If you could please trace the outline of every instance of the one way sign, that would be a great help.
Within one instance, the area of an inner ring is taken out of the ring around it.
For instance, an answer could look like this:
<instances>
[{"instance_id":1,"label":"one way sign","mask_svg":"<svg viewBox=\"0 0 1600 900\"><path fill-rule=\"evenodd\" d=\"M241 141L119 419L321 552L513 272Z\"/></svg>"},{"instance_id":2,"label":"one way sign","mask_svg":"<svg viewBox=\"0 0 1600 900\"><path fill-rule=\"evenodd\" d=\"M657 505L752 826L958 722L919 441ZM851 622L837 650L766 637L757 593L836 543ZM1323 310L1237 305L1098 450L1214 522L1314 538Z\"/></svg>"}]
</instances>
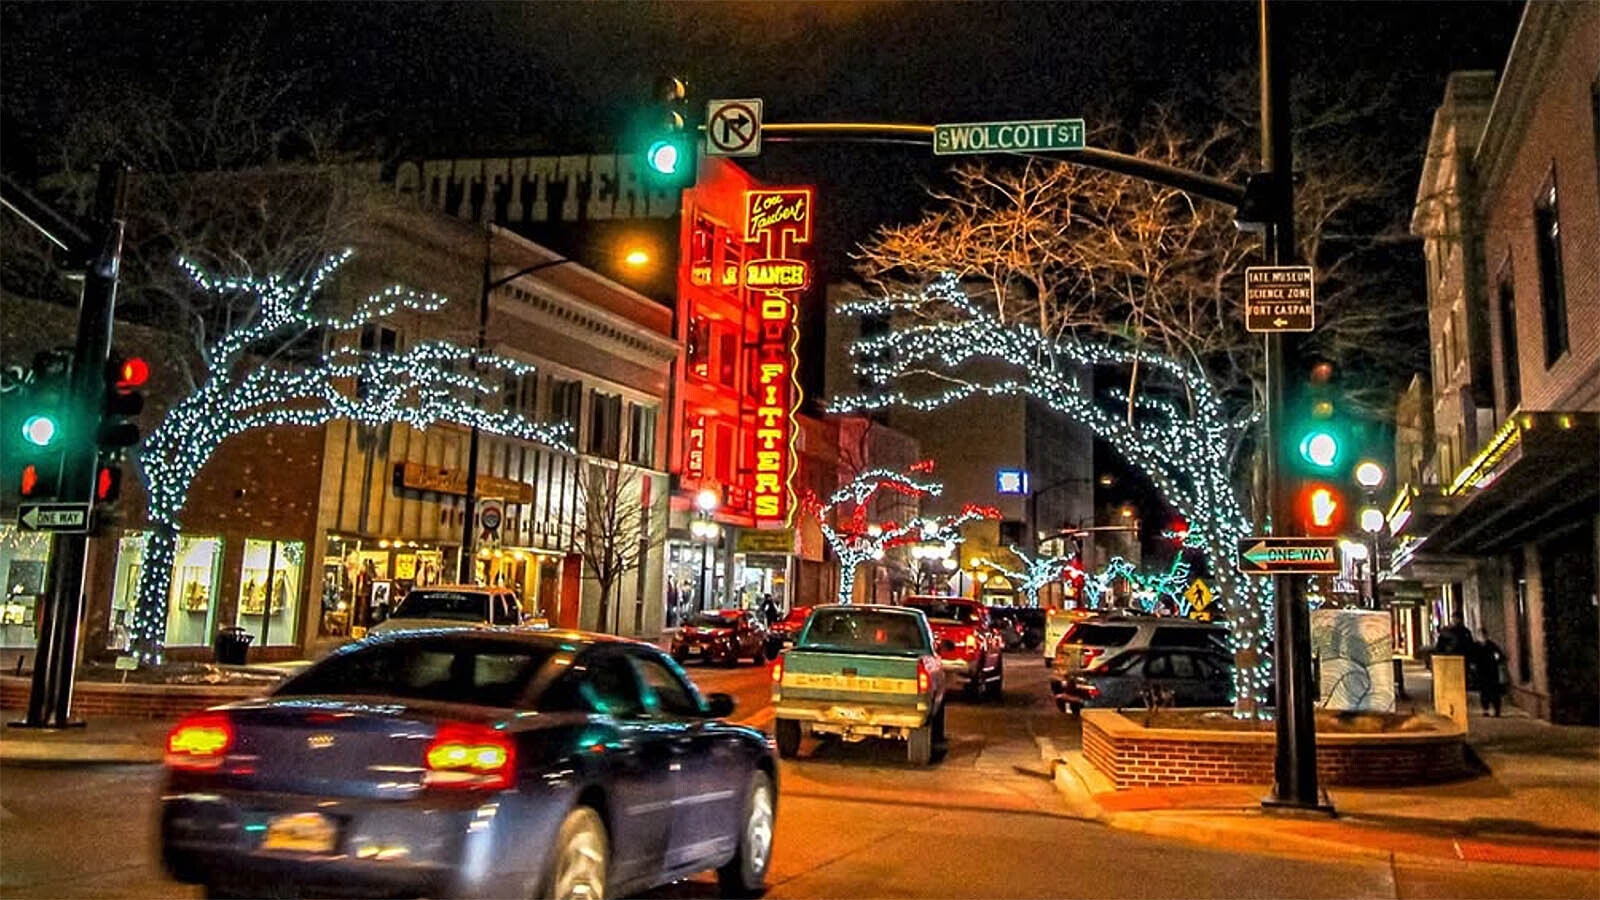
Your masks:
<instances>
[{"instance_id":1,"label":"one way sign","mask_svg":"<svg viewBox=\"0 0 1600 900\"><path fill-rule=\"evenodd\" d=\"M38 531L64 533L83 533L89 530L90 505L85 503L32 503L19 505L18 521L22 531Z\"/></svg>"},{"instance_id":2,"label":"one way sign","mask_svg":"<svg viewBox=\"0 0 1600 900\"><path fill-rule=\"evenodd\" d=\"M1340 562L1336 551L1337 541L1331 538L1260 536L1243 539L1238 542L1237 570L1247 574L1337 574L1340 570Z\"/></svg>"},{"instance_id":3,"label":"one way sign","mask_svg":"<svg viewBox=\"0 0 1600 900\"><path fill-rule=\"evenodd\" d=\"M706 156L753 157L760 155L760 141L763 100L757 99L713 100L708 103L706 134Z\"/></svg>"}]
</instances>

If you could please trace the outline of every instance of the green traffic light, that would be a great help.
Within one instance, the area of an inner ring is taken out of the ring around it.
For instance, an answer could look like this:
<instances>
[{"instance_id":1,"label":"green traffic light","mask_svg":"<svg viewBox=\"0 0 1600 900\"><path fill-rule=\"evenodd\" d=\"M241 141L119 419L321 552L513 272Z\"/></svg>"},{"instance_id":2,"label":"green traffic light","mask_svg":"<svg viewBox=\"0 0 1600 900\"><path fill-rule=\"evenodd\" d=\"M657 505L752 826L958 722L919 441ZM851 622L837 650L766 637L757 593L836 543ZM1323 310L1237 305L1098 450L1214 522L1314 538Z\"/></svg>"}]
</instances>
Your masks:
<instances>
[{"instance_id":1,"label":"green traffic light","mask_svg":"<svg viewBox=\"0 0 1600 900\"><path fill-rule=\"evenodd\" d=\"M650 146L646 155L647 162L651 169L660 174L669 176L678 174L680 162L680 149L676 143L663 139L653 142Z\"/></svg>"},{"instance_id":2,"label":"green traffic light","mask_svg":"<svg viewBox=\"0 0 1600 900\"><path fill-rule=\"evenodd\" d=\"M29 442L40 447L46 447L53 441L58 432L58 425L51 417L37 414L29 417L23 424L22 429L23 437Z\"/></svg>"},{"instance_id":3,"label":"green traffic light","mask_svg":"<svg viewBox=\"0 0 1600 900\"><path fill-rule=\"evenodd\" d=\"M1337 438L1327 431L1314 431L1303 438L1299 446L1299 451L1303 459L1314 466L1324 469L1332 469L1337 458L1339 449Z\"/></svg>"}]
</instances>

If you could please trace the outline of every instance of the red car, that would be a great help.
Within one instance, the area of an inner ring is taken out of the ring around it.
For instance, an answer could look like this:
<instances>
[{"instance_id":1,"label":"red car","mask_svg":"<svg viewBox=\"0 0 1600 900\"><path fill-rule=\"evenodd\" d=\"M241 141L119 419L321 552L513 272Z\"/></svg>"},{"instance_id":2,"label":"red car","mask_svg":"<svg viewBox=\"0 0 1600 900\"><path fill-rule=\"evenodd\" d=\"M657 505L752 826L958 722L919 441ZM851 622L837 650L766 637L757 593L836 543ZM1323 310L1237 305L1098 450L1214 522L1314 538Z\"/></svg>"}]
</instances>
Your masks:
<instances>
[{"instance_id":1,"label":"red car","mask_svg":"<svg viewBox=\"0 0 1600 900\"><path fill-rule=\"evenodd\" d=\"M733 665L741 658L751 658L757 666L766 662L766 631L751 611L734 609L702 612L694 616L675 634L671 644L671 656L681 664L691 659L699 659Z\"/></svg>"},{"instance_id":2,"label":"red car","mask_svg":"<svg viewBox=\"0 0 1600 900\"><path fill-rule=\"evenodd\" d=\"M768 657L775 658L784 649L792 644L811 613L811 606L798 606L791 609L785 617L768 627L766 652Z\"/></svg>"},{"instance_id":3,"label":"red car","mask_svg":"<svg viewBox=\"0 0 1600 900\"><path fill-rule=\"evenodd\" d=\"M964 678L968 692L975 697L999 698L1003 689L1003 637L991 621L988 607L971 599L946 596L920 596L907 599L905 606L923 611L932 628L942 665L947 674Z\"/></svg>"}]
</instances>

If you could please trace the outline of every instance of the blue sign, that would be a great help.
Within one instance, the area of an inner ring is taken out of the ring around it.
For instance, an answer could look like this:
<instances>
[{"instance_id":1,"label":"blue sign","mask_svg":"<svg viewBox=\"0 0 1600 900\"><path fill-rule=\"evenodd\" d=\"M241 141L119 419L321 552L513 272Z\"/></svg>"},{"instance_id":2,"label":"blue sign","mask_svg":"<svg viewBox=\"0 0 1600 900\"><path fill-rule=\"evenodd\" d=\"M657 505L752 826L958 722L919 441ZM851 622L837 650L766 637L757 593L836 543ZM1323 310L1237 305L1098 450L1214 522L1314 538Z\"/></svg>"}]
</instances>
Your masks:
<instances>
[{"instance_id":1,"label":"blue sign","mask_svg":"<svg viewBox=\"0 0 1600 900\"><path fill-rule=\"evenodd\" d=\"M1006 469L997 470L997 492L1003 495L1024 495L1029 493L1029 474L1026 470Z\"/></svg>"}]
</instances>

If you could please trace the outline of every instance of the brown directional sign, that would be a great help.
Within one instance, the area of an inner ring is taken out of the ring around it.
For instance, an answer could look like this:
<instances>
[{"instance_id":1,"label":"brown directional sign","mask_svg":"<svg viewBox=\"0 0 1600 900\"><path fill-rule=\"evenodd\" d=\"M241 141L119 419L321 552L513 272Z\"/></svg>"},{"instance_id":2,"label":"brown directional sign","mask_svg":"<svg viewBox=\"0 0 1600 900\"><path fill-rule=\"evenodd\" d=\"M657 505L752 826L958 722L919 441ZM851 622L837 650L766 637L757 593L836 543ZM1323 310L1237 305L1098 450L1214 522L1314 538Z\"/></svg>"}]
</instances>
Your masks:
<instances>
[{"instance_id":1,"label":"brown directional sign","mask_svg":"<svg viewBox=\"0 0 1600 900\"><path fill-rule=\"evenodd\" d=\"M1337 574L1340 570L1340 562L1337 551L1337 541L1333 538L1262 536L1242 539L1238 543L1237 570L1247 574Z\"/></svg>"},{"instance_id":2,"label":"brown directional sign","mask_svg":"<svg viewBox=\"0 0 1600 900\"><path fill-rule=\"evenodd\" d=\"M1307 332L1315 329L1315 306L1313 269L1309 266L1271 266L1246 268L1245 303L1246 329L1250 332Z\"/></svg>"}]
</instances>

